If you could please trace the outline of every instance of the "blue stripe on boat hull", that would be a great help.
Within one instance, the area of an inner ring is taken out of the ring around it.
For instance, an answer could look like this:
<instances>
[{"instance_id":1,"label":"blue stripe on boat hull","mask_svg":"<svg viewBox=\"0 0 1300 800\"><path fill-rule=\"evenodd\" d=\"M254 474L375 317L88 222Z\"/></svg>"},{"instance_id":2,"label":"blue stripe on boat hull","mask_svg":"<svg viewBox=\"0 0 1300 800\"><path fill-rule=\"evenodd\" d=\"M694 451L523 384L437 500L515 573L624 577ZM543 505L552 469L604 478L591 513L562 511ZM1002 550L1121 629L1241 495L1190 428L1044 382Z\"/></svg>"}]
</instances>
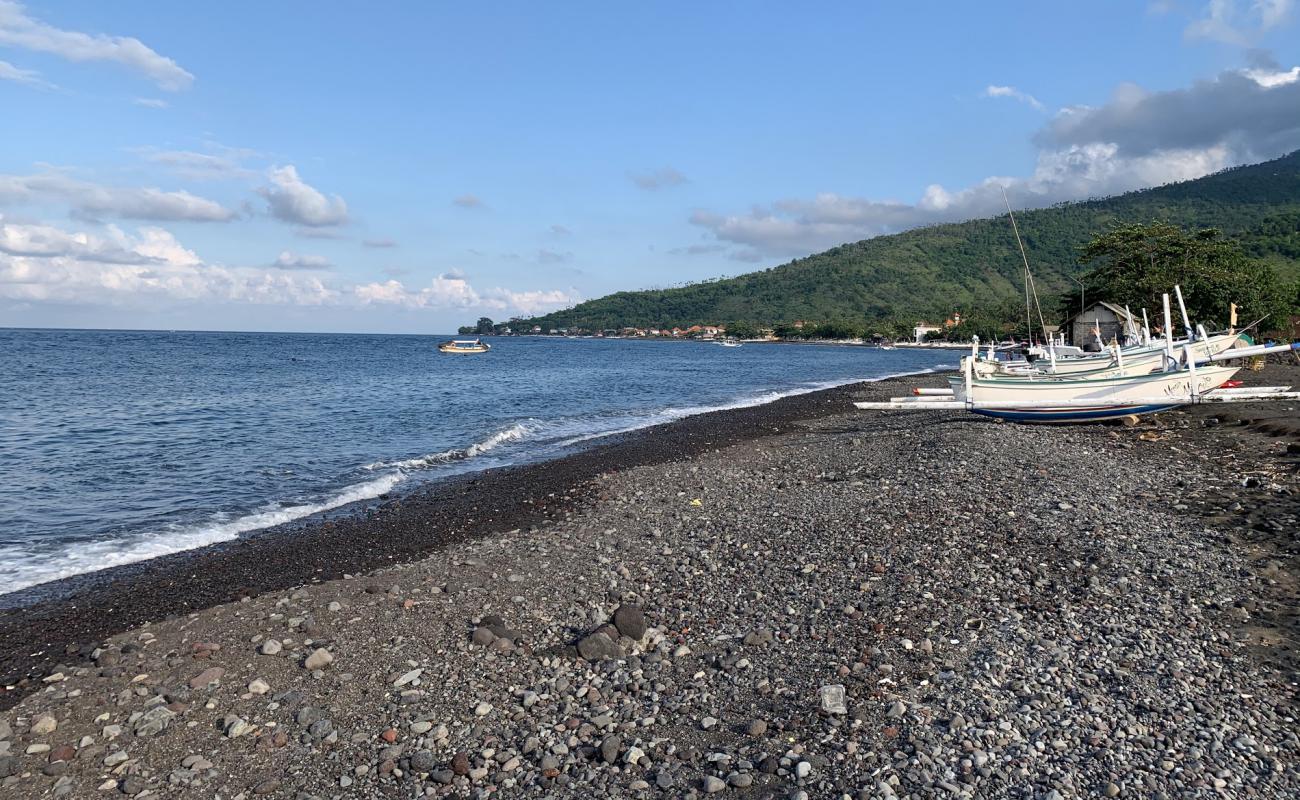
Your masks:
<instances>
[{"instance_id":1,"label":"blue stripe on boat hull","mask_svg":"<svg viewBox=\"0 0 1300 800\"><path fill-rule=\"evenodd\" d=\"M1065 408L1057 410L1047 409L971 409L972 413L1010 421L1032 423L1067 423L1100 421L1135 415L1148 414L1175 408L1182 404L1171 404L1167 405L1114 406L1091 408Z\"/></svg>"}]
</instances>

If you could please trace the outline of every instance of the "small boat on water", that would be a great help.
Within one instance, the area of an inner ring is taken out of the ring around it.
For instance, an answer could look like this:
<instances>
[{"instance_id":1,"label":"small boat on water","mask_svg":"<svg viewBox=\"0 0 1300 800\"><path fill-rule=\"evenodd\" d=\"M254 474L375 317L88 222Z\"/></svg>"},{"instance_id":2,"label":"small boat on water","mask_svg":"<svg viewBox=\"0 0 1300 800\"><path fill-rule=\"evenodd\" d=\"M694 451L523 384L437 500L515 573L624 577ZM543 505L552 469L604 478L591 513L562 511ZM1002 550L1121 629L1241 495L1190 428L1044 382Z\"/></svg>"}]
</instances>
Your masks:
<instances>
[{"instance_id":1,"label":"small boat on water","mask_svg":"<svg viewBox=\"0 0 1300 800\"><path fill-rule=\"evenodd\" d=\"M743 345L739 342L730 341L724 340L719 340L714 343L724 347L740 347Z\"/></svg>"},{"instance_id":2,"label":"small boat on water","mask_svg":"<svg viewBox=\"0 0 1300 800\"><path fill-rule=\"evenodd\" d=\"M437 346L440 353L453 354L476 354L488 352L492 347L476 338L472 340L453 340L441 343Z\"/></svg>"}]
</instances>

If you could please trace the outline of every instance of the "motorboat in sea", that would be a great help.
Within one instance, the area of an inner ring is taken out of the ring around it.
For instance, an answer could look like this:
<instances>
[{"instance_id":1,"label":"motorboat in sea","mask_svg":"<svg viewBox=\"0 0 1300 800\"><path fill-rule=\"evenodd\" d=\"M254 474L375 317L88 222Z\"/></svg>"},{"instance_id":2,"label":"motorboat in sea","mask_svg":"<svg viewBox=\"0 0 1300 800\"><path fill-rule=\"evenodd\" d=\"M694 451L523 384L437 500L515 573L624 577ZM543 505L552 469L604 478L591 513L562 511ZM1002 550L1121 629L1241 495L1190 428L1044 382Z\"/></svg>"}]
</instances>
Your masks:
<instances>
[{"instance_id":1,"label":"motorboat in sea","mask_svg":"<svg viewBox=\"0 0 1300 800\"><path fill-rule=\"evenodd\" d=\"M476 354L485 353L492 349L490 345L476 338L472 340L452 340L438 344L438 352L448 354Z\"/></svg>"},{"instance_id":2,"label":"motorboat in sea","mask_svg":"<svg viewBox=\"0 0 1300 800\"><path fill-rule=\"evenodd\" d=\"M743 345L739 342L724 340L718 340L714 343L723 347L740 347Z\"/></svg>"}]
</instances>

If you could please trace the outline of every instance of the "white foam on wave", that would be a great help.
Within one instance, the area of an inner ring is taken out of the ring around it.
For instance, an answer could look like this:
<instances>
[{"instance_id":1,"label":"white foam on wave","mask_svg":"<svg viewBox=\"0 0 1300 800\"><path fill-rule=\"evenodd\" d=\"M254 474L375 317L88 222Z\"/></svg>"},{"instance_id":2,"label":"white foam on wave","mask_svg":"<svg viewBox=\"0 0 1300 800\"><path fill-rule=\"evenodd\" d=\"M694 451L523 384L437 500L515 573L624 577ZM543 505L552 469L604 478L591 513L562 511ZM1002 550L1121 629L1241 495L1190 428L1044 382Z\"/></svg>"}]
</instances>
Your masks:
<instances>
[{"instance_id":1,"label":"white foam on wave","mask_svg":"<svg viewBox=\"0 0 1300 800\"><path fill-rule=\"evenodd\" d=\"M538 420L530 419L510 425L469 446L398 461L372 463L363 468L369 471L385 471L371 480L353 484L322 500L288 506L272 505L237 518L86 543L70 543L60 552L17 551L0 558L0 595L55 580L168 555L235 539L244 533L272 527L382 495L408 478L410 471L471 459L505 445L550 431L553 437L562 425L554 420L549 427ZM855 378L812 384L781 391L769 391L713 405L672 407L651 411L631 424L586 433L554 443L561 449L605 437L630 432L695 415L717 411L753 407L789 397L847 385L951 370L956 365L944 364L932 368L865 378Z\"/></svg>"},{"instance_id":2,"label":"white foam on wave","mask_svg":"<svg viewBox=\"0 0 1300 800\"><path fill-rule=\"evenodd\" d=\"M11 553L0 559L0 595L50 581L146 560L234 539L243 533L268 528L385 494L407 477L399 471L346 487L319 501L296 505L267 507L233 519L86 543L68 543L63 551L50 553L30 552Z\"/></svg>"},{"instance_id":3,"label":"white foam on wave","mask_svg":"<svg viewBox=\"0 0 1300 800\"><path fill-rule=\"evenodd\" d=\"M397 461L379 461L364 466L365 470L396 469L403 470L422 469L446 463L474 458L507 443L523 439L538 430L537 420L527 420L512 425L494 433L490 436L465 448L453 449Z\"/></svg>"}]
</instances>

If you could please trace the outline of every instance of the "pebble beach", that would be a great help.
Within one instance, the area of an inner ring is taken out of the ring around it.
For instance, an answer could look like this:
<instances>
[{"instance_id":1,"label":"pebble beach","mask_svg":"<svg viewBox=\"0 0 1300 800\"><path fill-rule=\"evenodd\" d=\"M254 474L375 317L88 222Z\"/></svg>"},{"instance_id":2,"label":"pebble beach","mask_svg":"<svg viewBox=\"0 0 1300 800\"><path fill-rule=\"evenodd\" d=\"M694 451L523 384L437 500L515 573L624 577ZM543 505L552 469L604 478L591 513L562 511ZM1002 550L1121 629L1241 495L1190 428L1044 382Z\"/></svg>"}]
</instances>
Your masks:
<instances>
[{"instance_id":1,"label":"pebble beach","mask_svg":"<svg viewBox=\"0 0 1300 800\"><path fill-rule=\"evenodd\" d=\"M177 556L62 589L48 603L6 611L0 626L0 662L7 675L0 721L0 798L185 798L648 797L827 798L1278 798L1300 796L1296 642L1300 437L1294 404L1210 407L1159 415L1134 426L1028 427L931 412L856 412L851 399L882 399L913 385L942 385L930 375L851 386L683 420L557 461L469 477L354 515ZM1245 377L1253 383L1300 383L1300 367L1279 364Z\"/></svg>"}]
</instances>

